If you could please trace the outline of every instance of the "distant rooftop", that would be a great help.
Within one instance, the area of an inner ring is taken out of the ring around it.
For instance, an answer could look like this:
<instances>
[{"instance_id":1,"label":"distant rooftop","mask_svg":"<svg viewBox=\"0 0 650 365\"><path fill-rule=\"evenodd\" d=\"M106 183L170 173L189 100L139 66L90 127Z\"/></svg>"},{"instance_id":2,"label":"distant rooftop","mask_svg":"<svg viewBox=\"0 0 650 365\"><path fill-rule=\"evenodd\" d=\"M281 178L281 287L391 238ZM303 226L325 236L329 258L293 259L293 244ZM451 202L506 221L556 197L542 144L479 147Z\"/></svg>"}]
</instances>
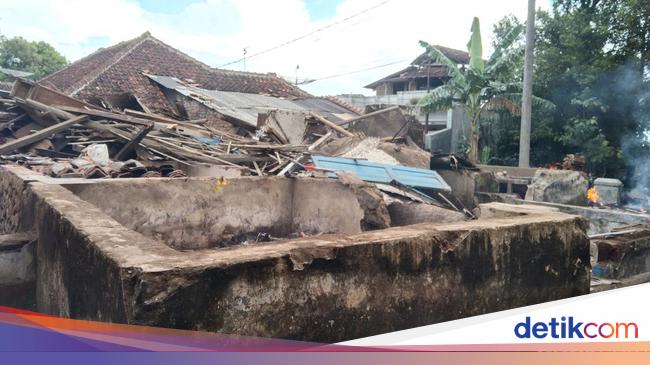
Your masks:
<instances>
[{"instance_id":1,"label":"distant rooftop","mask_svg":"<svg viewBox=\"0 0 650 365\"><path fill-rule=\"evenodd\" d=\"M446 66L438 64L430 56L428 52L424 52L412 61L410 65L403 69L393 73L364 87L374 89L384 83L391 82L396 82L425 77L429 76L433 78L443 79L448 76L448 71ZM439 50L452 61L458 64L469 64L469 54L468 52L437 45L435 47Z\"/></svg>"}]
</instances>

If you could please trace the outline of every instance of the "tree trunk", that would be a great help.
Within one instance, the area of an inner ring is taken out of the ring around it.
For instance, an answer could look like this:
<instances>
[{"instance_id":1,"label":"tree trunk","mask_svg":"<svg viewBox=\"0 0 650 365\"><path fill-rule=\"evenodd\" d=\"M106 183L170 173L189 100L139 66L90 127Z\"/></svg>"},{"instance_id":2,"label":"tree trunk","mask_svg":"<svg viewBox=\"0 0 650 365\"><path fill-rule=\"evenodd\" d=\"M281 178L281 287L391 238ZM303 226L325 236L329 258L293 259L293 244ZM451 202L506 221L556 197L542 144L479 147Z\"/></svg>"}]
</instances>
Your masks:
<instances>
[{"instance_id":1,"label":"tree trunk","mask_svg":"<svg viewBox=\"0 0 650 365\"><path fill-rule=\"evenodd\" d=\"M475 164L478 163L479 136L479 116L475 115L471 121L469 144L468 157L469 161Z\"/></svg>"}]
</instances>

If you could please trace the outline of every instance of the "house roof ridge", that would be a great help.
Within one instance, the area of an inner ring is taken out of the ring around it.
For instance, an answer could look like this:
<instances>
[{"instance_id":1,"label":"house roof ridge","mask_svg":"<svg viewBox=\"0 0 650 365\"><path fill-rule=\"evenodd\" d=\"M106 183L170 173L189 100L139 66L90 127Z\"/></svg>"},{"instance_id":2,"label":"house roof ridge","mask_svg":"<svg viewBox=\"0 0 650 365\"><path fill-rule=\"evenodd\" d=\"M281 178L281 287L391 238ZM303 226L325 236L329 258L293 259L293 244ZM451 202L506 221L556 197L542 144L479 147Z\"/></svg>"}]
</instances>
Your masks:
<instances>
[{"instance_id":1,"label":"house roof ridge","mask_svg":"<svg viewBox=\"0 0 650 365\"><path fill-rule=\"evenodd\" d=\"M94 81L131 53L146 41L153 38L149 32L147 31L140 36L135 38L130 41L140 40L134 43L131 47L116 59L94 75L94 76L89 79L69 94L74 95L76 94Z\"/></svg>"},{"instance_id":2,"label":"house roof ridge","mask_svg":"<svg viewBox=\"0 0 650 365\"><path fill-rule=\"evenodd\" d=\"M118 43L107 47L101 47L89 54L67 65L61 69L54 72L40 79L39 82L44 81L48 82L50 78L62 72L72 66L87 60L101 52L104 52L121 47L131 42L138 43L136 40L141 40L151 36L150 32L147 31L137 37L127 40Z\"/></svg>"}]
</instances>

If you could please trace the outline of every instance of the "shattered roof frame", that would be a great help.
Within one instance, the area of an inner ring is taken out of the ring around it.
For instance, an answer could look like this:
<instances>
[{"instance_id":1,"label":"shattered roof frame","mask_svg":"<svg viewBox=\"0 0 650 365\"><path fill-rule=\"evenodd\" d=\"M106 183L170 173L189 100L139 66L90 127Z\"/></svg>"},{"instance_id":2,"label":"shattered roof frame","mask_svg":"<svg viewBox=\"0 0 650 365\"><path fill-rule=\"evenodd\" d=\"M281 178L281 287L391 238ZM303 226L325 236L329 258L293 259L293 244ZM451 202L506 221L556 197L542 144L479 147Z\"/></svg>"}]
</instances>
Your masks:
<instances>
[{"instance_id":1,"label":"shattered roof frame","mask_svg":"<svg viewBox=\"0 0 650 365\"><path fill-rule=\"evenodd\" d=\"M336 103L324 98L310 97L289 99L265 95L202 89L183 82L174 77L154 75L145 75L166 89L177 91L180 94L197 101L209 108L231 118L237 119L252 127L257 127L257 117L259 113L263 113L273 110L281 110L299 112L314 112L335 123L342 123L349 119L356 117L358 114Z\"/></svg>"}]
</instances>

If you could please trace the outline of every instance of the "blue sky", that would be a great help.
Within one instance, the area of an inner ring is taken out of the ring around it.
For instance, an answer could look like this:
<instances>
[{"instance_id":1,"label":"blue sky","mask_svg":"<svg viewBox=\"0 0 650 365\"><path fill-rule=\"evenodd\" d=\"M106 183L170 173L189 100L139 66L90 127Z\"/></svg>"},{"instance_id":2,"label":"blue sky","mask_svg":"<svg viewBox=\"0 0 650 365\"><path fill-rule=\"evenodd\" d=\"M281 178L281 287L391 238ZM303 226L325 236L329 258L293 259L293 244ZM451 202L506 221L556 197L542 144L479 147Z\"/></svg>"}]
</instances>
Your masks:
<instances>
[{"instance_id":1,"label":"blue sky","mask_svg":"<svg viewBox=\"0 0 650 365\"><path fill-rule=\"evenodd\" d=\"M171 1L149 0L135 0L143 9L153 13L170 14L175 14L180 12L192 3L199 3L203 0L175 0ZM340 4L343 0L306 0L304 1L306 9L307 9L312 20L328 19L336 16L336 6Z\"/></svg>"},{"instance_id":2,"label":"blue sky","mask_svg":"<svg viewBox=\"0 0 650 365\"><path fill-rule=\"evenodd\" d=\"M465 49L469 35L472 16L480 16L484 45L488 45L493 24L504 16L512 13L521 18L525 18L527 1L521 0L290 0L110 0L23 0L19 1L0 1L0 14L13 14L2 18L0 32L8 37L21 36L30 40L49 42L72 62L98 49L131 39L148 30L157 38L211 66L264 73L271 72L291 80L297 78L319 80L301 87L317 95L333 95L345 93L373 93L363 86L401 69L422 52L418 40L459 49ZM247 53L246 62L232 62L242 57L244 48ZM538 0L538 6L548 8L548 0Z\"/></svg>"}]
</instances>

